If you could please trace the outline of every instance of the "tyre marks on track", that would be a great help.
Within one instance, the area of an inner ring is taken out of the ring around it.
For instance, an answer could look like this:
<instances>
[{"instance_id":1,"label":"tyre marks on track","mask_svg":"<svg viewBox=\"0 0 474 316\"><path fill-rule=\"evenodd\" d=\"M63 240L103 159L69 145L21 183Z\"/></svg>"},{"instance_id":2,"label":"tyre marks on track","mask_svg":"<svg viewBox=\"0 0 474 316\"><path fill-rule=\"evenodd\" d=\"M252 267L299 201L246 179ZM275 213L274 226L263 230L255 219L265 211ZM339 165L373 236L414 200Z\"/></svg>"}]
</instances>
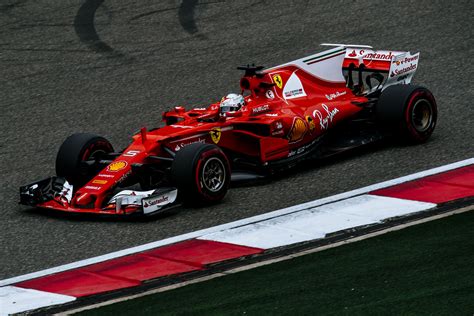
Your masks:
<instances>
[{"instance_id":1,"label":"tyre marks on track","mask_svg":"<svg viewBox=\"0 0 474 316\"><path fill-rule=\"evenodd\" d=\"M6 0L3 4L0 4L0 13L7 13L7 14L12 10L17 7L20 6L26 2L28 0L22 0L10 1Z\"/></svg>"},{"instance_id":2,"label":"tyre marks on track","mask_svg":"<svg viewBox=\"0 0 474 316\"><path fill-rule=\"evenodd\" d=\"M123 54L113 49L113 48L103 41L102 41L97 32L94 21L96 12L105 0L86 0L79 9L75 17L74 22L74 27L75 31L81 42L85 44L92 50L98 53L104 53L110 56L115 57L122 57Z\"/></svg>"},{"instance_id":3,"label":"tyre marks on track","mask_svg":"<svg viewBox=\"0 0 474 316\"><path fill-rule=\"evenodd\" d=\"M198 33L198 30L195 19L195 9L198 4L198 0L183 0L178 10L178 16L179 22L184 30L188 33L192 35Z\"/></svg>"},{"instance_id":4,"label":"tyre marks on track","mask_svg":"<svg viewBox=\"0 0 474 316\"><path fill-rule=\"evenodd\" d=\"M196 16L195 18L196 7L199 5L205 5L223 3L226 1L224 0L219 0L203 2L199 2L199 0L183 0L178 10L178 19L180 24L185 31L191 35L195 35L199 32L198 28L196 24ZM204 38L203 34L199 36Z\"/></svg>"},{"instance_id":5,"label":"tyre marks on track","mask_svg":"<svg viewBox=\"0 0 474 316\"><path fill-rule=\"evenodd\" d=\"M185 31L190 34L194 34L198 32L198 29L196 25L195 16L195 12L196 6L200 4L198 0L183 0L179 6L177 7L168 8L156 10L151 11L136 15L131 18L130 17L130 21L134 21L148 16L165 12L169 11L173 11L178 10L178 19L180 24ZM200 3L203 4L208 4L206 3Z\"/></svg>"},{"instance_id":6,"label":"tyre marks on track","mask_svg":"<svg viewBox=\"0 0 474 316\"><path fill-rule=\"evenodd\" d=\"M124 54L116 50L101 39L96 29L95 22L94 23L96 12L103 4L105 0L85 0L79 9L74 20L74 29L81 42L88 46L93 51L99 53L106 54L113 57L123 57ZM225 2L222 0L203 2L199 2L199 0L182 0L181 4L177 7L155 10L143 13L132 17L128 21L134 21L150 15L176 10L178 11L178 20L184 31L191 35L196 35L199 31L196 22L195 14L197 5L205 5L219 3Z\"/></svg>"},{"instance_id":7,"label":"tyre marks on track","mask_svg":"<svg viewBox=\"0 0 474 316\"><path fill-rule=\"evenodd\" d=\"M178 12L178 20L184 31L192 35L197 34L199 31L198 27L197 27L195 14L197 6L213 4L220 3L224 3L224 0L220 0L203 2L199 2L199 0L182 0L181 4L177 7L168 8L150 11L133 16L129 21L134 21L148 16L165 12L177 10Z\"/></svg>"},{"instance_id":8,"label":"tyre marks on track","mask_svg":"<svg viewBox=\"0 0 474 316\"><path fill-rule=\"evenodd\" d=\"M93 51L115 57L122 57L124 54L117 51L101 39L96 29L95 22L94 23L96 12L104 2L104 0L85 0L79 9L74 20L74 29L81 42L88 46ZM157 10L152 11L137 15L131 18L129 21L135 20L154 14L174 10L178 10L178 21L186 32L192 35L198 33L198 29L195 20L195 7L199 4L198 0L183 0L179 7Z\"/></svg>"}]
</instances>

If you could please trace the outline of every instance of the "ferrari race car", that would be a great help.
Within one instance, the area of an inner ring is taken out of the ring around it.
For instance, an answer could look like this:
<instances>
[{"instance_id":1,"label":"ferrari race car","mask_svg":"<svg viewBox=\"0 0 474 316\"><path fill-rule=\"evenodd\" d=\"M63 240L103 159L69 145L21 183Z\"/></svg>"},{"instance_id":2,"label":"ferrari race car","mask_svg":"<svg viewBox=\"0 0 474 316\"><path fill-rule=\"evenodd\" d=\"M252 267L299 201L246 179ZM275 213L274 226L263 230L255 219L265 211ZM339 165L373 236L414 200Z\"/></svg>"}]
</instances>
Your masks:
<instances>
[{"instance_id":1,"label":"ferrari race car","mask_svg":"<svg viewBox=\"0 0 474 316\"><path fill-rule=\"evenodd\" d=\"M110 215L155 214L184 203L191 205L211 203L222 200L228 190L231 180L248 179L267 176L291 167L304 160L321 158L389 137L401 139L413 143L424 143L433 132L437 118L437 106L432 93L427 88L409 84L418 66L420 54L400 51L374 50L370 46L358 45L324 44L332 47L328 50L267 69L261 66L238 67L245 72L239 83L245 104L236 111L222 111L221 102L189 110L179 106L162 114L165 126L149 130L143 128L133 137L130 146L116 153L108 140L95 134L81 133L68 137L60 147L56 160L56 175L20 188L20 204L68 212L105 214Z\"/></svg>"}]
</instances>

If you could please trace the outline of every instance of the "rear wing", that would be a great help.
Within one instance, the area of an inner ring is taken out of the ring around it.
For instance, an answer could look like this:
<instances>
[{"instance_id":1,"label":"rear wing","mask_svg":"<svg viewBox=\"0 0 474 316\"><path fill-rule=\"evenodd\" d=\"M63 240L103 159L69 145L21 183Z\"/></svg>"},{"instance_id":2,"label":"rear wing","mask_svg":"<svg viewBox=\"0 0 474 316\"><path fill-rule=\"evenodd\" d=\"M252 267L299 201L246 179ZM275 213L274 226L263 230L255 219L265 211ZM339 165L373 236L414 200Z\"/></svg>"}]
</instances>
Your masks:
<instances>
[{"instance_id":1,"label":"rear wing","mask_svg":"<svg viewBox=\"0 0 474 316\"><path fill-rule=\"evenodd\" d=\"M361 94L368 94L395 84L406 84L410 83L417 69L419 60L420 53L411 54L411 52L383 50L374 50L371 46L365 45L339 44L328 44L326 43L322 46L333 46L341 48L345 48L345 55L342 66L343 73L348 87Z\"/></svg>"},{"instance_id":2,"label":"rear wing","mask_svg":"<svg viewBox=\"0 0 474 316\"><path fill-rule=\"evenodd\" d=\"M293 99L307 96L306 88L301 79L305 77L317 85L323 85L330 88L341 88L345 86L350 89L357 95L367 95L381 91L389 86L397 84L406 84L410 83L417 68L420 54L401 51L381 50L375 50L370 46L366 45L330 44L321 44L325 46L332 46L330 49L261 71L261 67L251 68L259 76L266 74L270 78L269 82L264 84L276 85L281 90L281 97L285 99ZM250 80L247 75L244 87L241 80L242 90L248 89L252 91L262 90L260 80L251 88ZM244 67L246 71L251 70Z\"/></svg>"}]
</instances>

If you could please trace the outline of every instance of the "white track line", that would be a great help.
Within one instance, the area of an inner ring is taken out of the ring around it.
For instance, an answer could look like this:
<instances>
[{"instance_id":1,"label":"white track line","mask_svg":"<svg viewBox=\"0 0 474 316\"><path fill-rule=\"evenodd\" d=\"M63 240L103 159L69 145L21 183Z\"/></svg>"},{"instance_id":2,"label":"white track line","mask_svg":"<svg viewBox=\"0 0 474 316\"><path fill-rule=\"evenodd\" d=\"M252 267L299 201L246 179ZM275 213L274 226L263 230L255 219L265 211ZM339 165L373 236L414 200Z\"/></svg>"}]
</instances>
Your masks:
<instances>
[{"instance_id":1,"label":"white track line","mask_svg":"<svg viewBox=\"0 0 474 316\"><path fill-rule=\"evenodd\" d=\"M18 313L43 307L67 303L75 300L75 297L41 291L30 289L26 289L12 286L0 287L0 316Z\"/></svg>"},{"instance_id":2,"label":"white track line","mask_svg":"<svg viewBox=\"0 0 474 316\"><path fill-rule=\"evenodd\" d=\"M269 219L275 217L337 201L364 194L376 190L388 187L424 177L443 172L474 164L474 158L464 160L446 165L394 179L339 194L290 207L221 225L165 239L130 248L91 258L35 272L2 280L0 286L4 286L35 278L85 266L100 262L144 251L185 240L195 238L223 230L245 225Z\"/></svg>"},{"instance_id":3,"label":"white track line","mask_svg":"<svg viewBox=\"0 0 474 316\"><path fill-rule=\"evenodd\" d=\"M378 223L386 219L418 212L434 208L437 204L367 194L358 196L312 208L307 209L263 221L218 232L201 236L199 239L208 240L264 249L280 247L302 242L323 238L329 234L347 229Z\"/></svg>"}]
</instances>

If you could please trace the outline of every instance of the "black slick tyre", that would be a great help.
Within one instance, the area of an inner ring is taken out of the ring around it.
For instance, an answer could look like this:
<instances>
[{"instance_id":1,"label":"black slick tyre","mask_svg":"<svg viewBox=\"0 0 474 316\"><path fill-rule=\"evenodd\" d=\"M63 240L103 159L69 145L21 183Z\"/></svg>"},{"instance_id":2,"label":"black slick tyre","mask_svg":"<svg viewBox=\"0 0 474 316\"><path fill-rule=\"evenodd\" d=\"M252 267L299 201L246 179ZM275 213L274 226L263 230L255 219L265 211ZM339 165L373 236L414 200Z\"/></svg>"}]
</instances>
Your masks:
<instances>
[{"instance_id":1,"label":"black slick tyre","mask_svg":"<svg viewBox=\"0 0 474 316\"><path fill-rule=\"evenodd\" d=\"M230 165L226 156L218 146L211 144L193 143L182 148L177 152L171 167L171 171L172 181L178 189L178 193L183 203L189 206L198 206L217 202L222 200L226 194L228 190L230 182Z\"/></svg>"},{"instance_id":2,"label":"black slick tyre","mask_svg":"<svg viewBox=\"0 0 474 316\"><path fill-rule=\"evenodd\" d=\"M77 133L70 136L64 141L59 150L56 159L56 172L57 176L66 178L65 179L74 186L82 186L92 178L99 170L95 170L90 168L85 168L81 163L88 160L98 159L102 156L107 153L113 152L113 148L110 142L106 139L97 135L88 133Z\"/></svg>"},{"instance_id":3,"label":"black slick tyre","mask_svg":"<svg viewBox=\"0 0 474 316\"><path fill-rule=\"evenodd\" d=\"M426 88L420 86L410 85L394 85L386 88L382 93L376 106L376 117L377 121L385 130L389 130L396 137L403 141L411 143L422 143L428 140L435 128L437 120L437 105L433 94Z\"/></svg>"}]
</instances>

